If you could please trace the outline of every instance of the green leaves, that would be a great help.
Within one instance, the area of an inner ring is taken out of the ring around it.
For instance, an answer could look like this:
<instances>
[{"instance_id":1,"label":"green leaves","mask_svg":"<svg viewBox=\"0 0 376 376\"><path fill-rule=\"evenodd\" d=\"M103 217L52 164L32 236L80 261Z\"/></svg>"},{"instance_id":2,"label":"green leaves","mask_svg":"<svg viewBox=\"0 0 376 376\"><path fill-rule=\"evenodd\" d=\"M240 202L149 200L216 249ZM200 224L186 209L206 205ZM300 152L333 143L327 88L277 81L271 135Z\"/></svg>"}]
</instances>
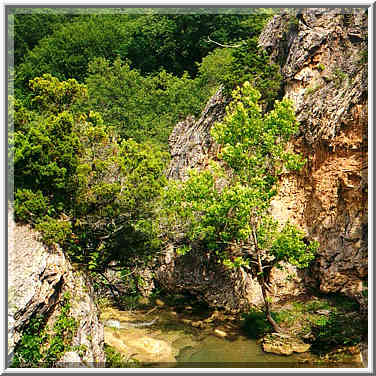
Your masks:
<instances>
[{"instance_id":1,"label":"green leaves","mask_svg":"<svg viewBox=\"0 0 376 376\"><path fill-rule=\"evenodd\" d=\"M87 95L87 90L85 86L79 83L74 79L69 79L66 81L60 81L55 77L50 74L45 74L41 77L37 77L31 80L29 84L34 94L32 102L40 110L47 111L53 113L58 113L64 110L66 110L79 101L83 100Z\"/></svg>"},{"instance_id":2,"label":"green leaves","mask_svg":"<svg viewBox=\"0 0 376 376\"><path fill-rule=\"evenodd\" d=\"M18 189L15 193L15 214L16 218L25 222L29 222L46 215L49 209L49 200L43 194L40 190L35 191L35 192L29 189Z\"/></svg>"},{"instance_id":3,"label":"green leaves","mask_svg":"<svg viewBox=\"0 0 376 376\"><path fill-rule=\"evenodd\" d=\"M58 219L46 216L41 218L36 225L36 229L41 233L43 242L47 245L50 246L56 243L58 243L63 246L66 244L71 235L72 229L72 225L70 221L66 220Z\"/></svg>"},{"instance_id":4,"label":"green leaves","mask_svg":"<svg viewBox=\"0 0 376 376\"><path fill-rule=\"evenodd\" d=\"M215 124L211 131L214 140L223 147L220 156L234 171L235 170L240 180L249 185L261 185L266 184L265 188L272 189L269 183L273 184L277 175L282 172L282 165L287 169L299 169L304 163L301 157L291 151L286 151L286 143L298 128L291 102L287 100L275 103L275 108L263 116L258 101L262 95L247 82L243 86L236 89L233 93L234 100L229 105L223 122Z\"/></svg>"},{"instance_id":5,"label":"green leaves","mask_svg":"<svg viewBox=\"0 0 376 376\"><path fill-rule=\"evenodd\" d=\"M14 133L13 138L14 141L12 147L14 151L14 174L15 190L19 189L28 189L34 191L40 190L50 202L60 202L68 199L74 189L74 185L72 181L78 161L77 156L79 149L79 140L77 135L69 131L73 126L73 119L71 115L65 112L56 116L52 115L47 117L39 115L36 119L29 123L28 127L25 126L25 131L19 130Z\"/></svg>"},{"instance_id":6,"label":"green leaves","mask_svg":"<svg viewBox=\"0 0 376 376\"><path fill-rule=\"evenodd\" d=\"M117 59L111 64L107 59L99 58L93 60L89 65L89 74L86 81L89 93L89 98L85 108L98 111L102 114L105 123L115 127L123 138L132 138L138 142L144 142L150 140L156 141L165 148L170 132L177 122L189 115L198 115L201 111L211 92L200 79L193 80L186 72L179 78L163 70L157 73L145 77L126 60Z\"/></svg>"},{"instance_id":7,"label":"green leaves","mask_svg":"<svg viewBox=\"0 0 376 376\"><path fill-rule=\"evenodd\" d=\"M11 367L39 367L41 361L43 357L40 350L41 346L47 339L45 334L42 330L44 325L45 320L43 316L37 315L31 319L29 325L25 330L22 336L20 341L15 349L15 354L12 363Z\"/></svg>"},{"instance_id":8,"label":"green leaves","mask_svg":"<svg viewBox=\"0 0 376 376\"><path fill-rule=\"evenodd\" d=\"M269 16L265 14L252 15L220 14L156 14L153 10L151 13L134 15L126 14L58 15L50 14L16 15L15 35L17 72L16 79L16 86L24 89L30 79L48 72L63 81L73 77L82 83L87 76L88 63L99 56L112 62L119 56L132 62L133 66L145 75L163 70L181 77L187 70L193 77L197 72L197 63L211 51L215 49L216 45L207 41L209 35L218 43L230 43L259 33L264 22ZM29 30L21 22L27 22ZM52 25L55 21L59 26Z\"/></svg>"},{"instance_id":9,"label":"green leaves","mask_svg":"<svg viewBox=\"0 0 376 376\"><path fill-rule=\"evenodd\" d=\"M15 348L15 352L11 367L19 368L24 367L32 368L37 367L53 367L56 361L60 359L64 353L72 349L72 341L76 331L78 323L74 318L70 316L70 294L65 293L61 302L61 310L55 321L52 330L46 327L46 318L41 315L37 315L31 319L29 324L24 331L20 341Z\"/></svg>"},{"instance_id":10,"label":"green leaves","mask_svg":"<svg viewBox=\"0 0 376 376\"><path fill-rule=\"evenodd\" d=\"M279 67L274 64L270 64L270 57L265 51L261 49L258 43L258 34L261 30L259 28L255 35L249 36L240 47L233 49L233 61L230 68L227 73L223 75L221 81L225 86L226 90L230 93L236 87L248 81L260 92L261 96L260 104L264 110L269 110L273 107L275 100L280 97L282 78L279 72ZM251 27L257 28L260 24L264 24L269 17L265 13L263 20L259 20L256 24Z\"/></svg>"},{"instance_id":11,"label":"green leaves","mask_svg":"<svg viewBox=\"0 0 376 376\"><path fill-rule=\"evenodd\" d=\"M112 260L122 259L125 263L126 252L122 249L130 247L129 252L137 253L144 242L150 241L145 239L152 230L148 222L152 216L154 200L159 194L165 183L163 172L166 165L167 154L151 143L140 144L131 139L122 141L117 139L116 133L101 125L93 125L84 118L79 127L83 152L79 156L79 164L77 170L77 189L74 204L74 216L79 219L74 228L77 233L86 235L80 242L85 248L91 248L90 252L86 253L81 259L87 262L90 269L102 269Z\"/></svg>"},{"instance_id":12,"label":"green leaves","mask_svg":"<svg viewBox=\"0 0 376 376\"><path fill-rule=\"evenodd\" d=\"M284 260L289 262L290 264L295 265L299 268L306 268L315 257L315 253L318 247L318 242L311 242L308 246L304 241L304 233L295 227L287 223L276 235L274 240L270 249L270 253L276 257L276 261Z\"/></svg>"}]
</instances>

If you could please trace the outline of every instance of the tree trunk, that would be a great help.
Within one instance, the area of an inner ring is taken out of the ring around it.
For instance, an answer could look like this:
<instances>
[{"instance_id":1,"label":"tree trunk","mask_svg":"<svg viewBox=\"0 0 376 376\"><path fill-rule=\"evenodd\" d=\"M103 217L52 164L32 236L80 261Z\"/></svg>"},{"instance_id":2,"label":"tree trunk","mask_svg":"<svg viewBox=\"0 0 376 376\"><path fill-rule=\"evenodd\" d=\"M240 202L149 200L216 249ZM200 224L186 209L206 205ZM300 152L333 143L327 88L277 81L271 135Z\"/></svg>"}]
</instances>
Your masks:
<instances>
[{"instance_id":1,"label":"tree trunk","mask_svg":"<svg viewBox=\"0 0 376 376\"><path fill-rule=\"evenodd\" d=\"M257 278L262 290L263 300L264 300L265 314L267 319L272 326L275 332L281 332L282 330L275 321L272 317L271 315L269 303L267 295L267 285L265 280L264 271L265 268L263 267L260 252L260 248L259 250L258 245L257 236L254 230L252 230L253 244L254 244L257 256L258 273Z\"/></svg>"},{"instance_id":2,"label":"tree trunk","mask_svg":"<svg viewBox=\"0 0 376 376\"><path fill-rule=\"evenodd\" d=\"M257 256L258 262L258 281L260 284L262 290L263 300L264 300L265 314L267 319L272 326L275 332L281 332L282 330L271 316L270 307L267 294L267 287L264 275L264 271L259 250L257 246L257 239L255 235L256 234L253 234L256 247Z\"/></svg>"},{"instance_id":3,"label":"tree trunk","mask_svg":"<svg viewBox=\"0 0 376 376\"><path fill-rule=\"evenodd\" d=\"M260 283L262 291L265 309L265 314L267 319L272 326L275 332L281 332L282 330L271 316L270 307L267 297L266 288L265 283L263 275L262 277Z\"/></svg>"}]
</instances>

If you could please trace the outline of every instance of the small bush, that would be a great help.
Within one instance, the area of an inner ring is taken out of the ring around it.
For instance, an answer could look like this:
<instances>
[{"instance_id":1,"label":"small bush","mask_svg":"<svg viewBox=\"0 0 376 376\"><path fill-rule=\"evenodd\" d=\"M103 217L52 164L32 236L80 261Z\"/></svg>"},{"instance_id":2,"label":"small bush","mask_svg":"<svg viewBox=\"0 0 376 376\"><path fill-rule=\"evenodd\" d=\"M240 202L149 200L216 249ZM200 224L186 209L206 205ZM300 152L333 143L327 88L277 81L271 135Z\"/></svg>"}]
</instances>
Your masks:
<instances>
[{"instance_id":1,"label":"small bush","mask_svg":"<svg viewBox=\"0 0 376 376\"><path fill-rule=\"evenodd\" d=\"M338 68L336 68L333 72L333 79L335 83L336 88L337 88L341 87L344 81L348 79L348 75L340 69Z\"/></svg>"},{"instance_id":2,"label":"small bush","mask_svg":"<svg viewBox=\"0 0 376 376\"><path fill-rule=\"evenodd\" d=\"M288 24L288 28L289 30L293 29L297 30L299 25L299 20L296 16L292 16L289 20Z\"/></svg>"},{"instance_id":3,"label":"small bush","mask_svg":"<svg viewBox=\"0 0 376 376\"><path fill-rule=\"evenodd\" d=\"M139 366L139 362L136 360L132 359L128 359L111 346L104 344L104 349L106 357L106 368L134 368Z\"/></svg>"},{"instance_id":4,"label":"small bush","mask_svg":"<svg viewBox=\"0 0 376 376\"><path fill-rule=\"evenodd\" d=\"M28 326L23 332L21 339L15 348L14 355L11 366L13 368L28 367L26 368L45 367L53 367L56 362L62 357L65 352L72 350L71 344L77 328L77 323L75 319L70 316L70 296L67 292L63 297L61 304L61 311L54 324L52 333L49 335L49 329L46 325L46 317L39 315L34 316L30 321ZM82 345L80 351L83 351Z\"/></svg>"},{"instance_id":5,"label":"small bush","mask_svg":"<svg viewBox=\"0 0 376 376\"><path fill-rule=\"evenodd\" d=\"M43 329L45 324L45 318L40 315L35 315L30 321L28 327L24 331L20 340L15 349L14 355L11 366L13 368L27 367L30 368L38 367L43 357L41 353L40 349L42 345L46 340L46 336Z\"/></svg>"},{"instance_id":6,"label":"small bush","mask_svg":"<svg viewBox=\"0 0 376 376\"><path fill-rule=\"evenodd\" d=\"M255 339L259 338L268 333L273 331L273 328L267 320L264 312L255 310L252 310L248 313L243 315L244 319L242 326L243 331L245 332L248 337ZM278 322L280 321L278 315L272 311L272 316L275 321Z\"/></svg>"},{"instance_id":7,"label":"small bush","mask_svg":"<svg viewBox=\"0 0 376 376\"><path fill-rule=\"evenodd\" d=\"M360 65L367 64L368 62L368 50L362 50L359 55L360 55L359 63Z\"/></svg>"},{"instance_id":8,"label":"small bush","mask_svg":"<svg viewBox=\"0 0 376 376\"><path fill-rule=\"evenodd\" d=\"M125 357L117 351L112 347L106 344L105 343L104 347L106 358L106 368L123 368L126 361Z\"/></svg>"},{"instance_id":9,"label":"small bush","mask_svg":"<svg viewBox=\"0 0 376 376\"><path fill-rule=\"evenodd\" d=\"M53 218L46 216L41 222L36 225L36 230L38 230L41 234L43 242L48 246L55 244L53 243L58 243L62 245L67 241L68 237L71 237L72 231L71 222Z\"/></svg>"},{"instance_id":10,"label":"small bush","mask_svg":"<svg viewBox=\"0 0 376 376\"><path fill-rule=\"evenodd\" d=\"M29 189L18 189L15 193L15 200L14 204L16 221L17 220L28 222L34 222L42 216L47 214L49 205L48 200L43 194L40 190L34 192Z\"/></svg>"}]
</instances>

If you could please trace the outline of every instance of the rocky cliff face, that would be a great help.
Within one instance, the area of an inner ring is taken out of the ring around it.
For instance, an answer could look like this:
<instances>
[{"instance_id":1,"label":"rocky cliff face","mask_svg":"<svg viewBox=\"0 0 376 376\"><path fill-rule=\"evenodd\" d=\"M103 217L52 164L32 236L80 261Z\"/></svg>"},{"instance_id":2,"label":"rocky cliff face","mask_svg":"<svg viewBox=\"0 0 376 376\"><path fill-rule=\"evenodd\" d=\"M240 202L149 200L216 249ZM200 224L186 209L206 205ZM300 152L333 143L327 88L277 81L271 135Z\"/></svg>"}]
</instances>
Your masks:
<instances>
[{"instance_id":1,"label":"rocky cliff face","mask_svg":"<svg viewBox=\"0 0 376 376\"><path fill-rule=\"evenodd\" d=\"M300 175L285 175L281 181L281 190L273 205L273 213L283 221L288 218L303 228L321 244L313 276L322 292L341 292L361 300L362 283L367 277L367 89L367 66L366 62L367 40L367 10L354 9L345 14L342 9L305 9L292 18L286 14L274 18L260 36L260 45L269 50L276 61L285 61L282 70L285 86L285 96L293 100L300 125L300 134L294 141L295 148L306 156L308 162Z\"/></svg>"},{"instance_id":2,"label":"rocky cliff face","mask_svg":"<svg viewBox=\"0 0 376 376\"><path fill-rule=\"evenodd\" d=\"M77 322L77 329L71 346L81 346L81 351L70 351L65 353L56 366L63 367L88 367L105 362L103 325L99 321L99 314L98 309L93 299L93 290L90 282L84 274L74 269L64 255L59 249L51 250L46 248L38 239L38 233L34 231L28 226L15 224L10 211L8 217L8 357L12 358L14 349L21 337L31 318L38 314L47 317L47 325L51 329L61 311L61 304L64 293L69 292L71 308L69 314Z\"/></svg>"},{"instance_id":3,"label":"rocky cliff face","mask_svg":"<svg viewBox=\"0 0 376 376\"><path fill-rule=\"evenodd\" d=\"M362 301L362 285L367 277L367 68L365 51L367 51L367 10L353 9L344 14L341 9L329 9L317 8L303 10L294 14L284 13L271 20L260 37L260 46L269 52L273 60L281 65L285 96L293 100L300 125L299 135L292 142L294 148L307 157L307 165L299 174L289 174L281 177L281 189L271 208L272 214L282 222L288 219L307 231L309 236L318 240L321 244L316 264L310 275L296 275L295 280L287 282L286 275L276 270L273 274L275 297L279 298L285 294L298 294L304 290L302 281L318 287L324 292L341 292ZM159 282L166 287L193 291L209 303L230 308L245 302L256 303L261 299L257 283L240 270L243 277L224 270L211 270L204 255L188 255L183 258L174 257L171 248L160 262L156 275ZM214 156L216 147L210 136L209 131L214 122L222 119L227 101L219 90L210 100L198 121L191 118L177 124L170 138L172 159L168 173L169 178L185 179L189 167L206 168L209 157ZM242 281L242 288L234 289L226 287L235 285Z\"/></svg>"}]
</instances>

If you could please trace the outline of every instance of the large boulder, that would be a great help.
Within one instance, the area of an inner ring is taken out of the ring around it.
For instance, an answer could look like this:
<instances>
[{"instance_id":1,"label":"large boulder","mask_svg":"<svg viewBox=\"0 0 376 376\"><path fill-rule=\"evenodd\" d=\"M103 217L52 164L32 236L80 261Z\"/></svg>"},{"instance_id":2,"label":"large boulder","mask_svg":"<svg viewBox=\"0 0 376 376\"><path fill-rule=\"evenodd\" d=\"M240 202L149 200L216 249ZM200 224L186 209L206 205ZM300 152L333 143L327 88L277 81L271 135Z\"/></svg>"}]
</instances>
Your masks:
<instances>
[{"instance_id":1,"label":"large boulder","mask_svg":"<svg viewBox=\"0 0 376 376\"><path fill-rule=\"evenodd\" d=\"M310 344L304 343L301 339L293 337L288 335L276 333L272 333L265 336L261 339L263 351L280 355L291 355L295 352L298 353L302 353L307 352L310 348Z\"/></svg>"}]
</instances>

